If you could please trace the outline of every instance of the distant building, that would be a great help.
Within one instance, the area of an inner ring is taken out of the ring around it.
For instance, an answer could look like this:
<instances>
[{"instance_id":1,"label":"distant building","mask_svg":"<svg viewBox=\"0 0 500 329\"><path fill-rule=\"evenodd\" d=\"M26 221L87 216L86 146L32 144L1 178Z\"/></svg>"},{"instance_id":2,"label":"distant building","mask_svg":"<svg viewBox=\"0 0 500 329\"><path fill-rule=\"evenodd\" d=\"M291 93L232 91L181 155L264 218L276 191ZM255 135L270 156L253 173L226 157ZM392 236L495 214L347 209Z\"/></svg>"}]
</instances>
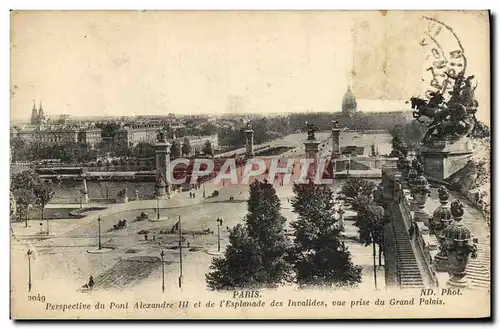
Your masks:
<instances>
[{"instance_id":1,"label":"distant building","mask_svg":"<svg viewBox=\"0 0 500 329\"><path fill-rule=\"evenodd\" d=\"M159 127L165 126L174 131L176 131L185 128L185 126L181 124L177 123L173 124L165 124L154 122L152 123L145 123L139 124L125 125L118 130L115 137L115 143L122 143L128 146L134 146L140 143L144 143L155 144L157 136L157 131Z\"/></svg>"},{"instance_id":2,"label":"distant building","mask_svg":"<svg viewBox=\"0 0 500 329\"><path fill-rule=\"evenodd\" d=\"M208 140L211 144L213 150L218 149L218 136L216 133L215 135L207 136L188 136L181 138L182 142L186 137L189 141L189 143L191 148L190 155L194 155L199 153L203 153L203 148ZM181 146L182 148L182 144L181 142Z\"/></svg>"},{"instance_id":3,"label":"distant building","mask_svg":"<svg viewBox=\"0 0 500 329\"><path fill-rule=\"evenodd\" d=\"M38 125L42 124L46 121L47 117L46 119L42 106L42 103L40 102L39 108L37 111L35 104L35 102L33 102L33 106L32 111L30 123L33 125Z\"/></svg>"},{"instance_id":4,"label":"distant building","mask_svg":"<svg viewBox=\"0 0 500 329\"><path fill-rule=\"evenodd\" d=\"M47 118L43 110L41 102L38 110L36 108L34 103L30 123L22 126L11 129L11 136L20 138L29 141L38 141L46 143L53 143L76 142L88 144L92 147L101 142L101 129L96 128L93 124L89 125L75 124L77 123L67 124L63 122L51 123Z\"/></svg>"}]
</instances>

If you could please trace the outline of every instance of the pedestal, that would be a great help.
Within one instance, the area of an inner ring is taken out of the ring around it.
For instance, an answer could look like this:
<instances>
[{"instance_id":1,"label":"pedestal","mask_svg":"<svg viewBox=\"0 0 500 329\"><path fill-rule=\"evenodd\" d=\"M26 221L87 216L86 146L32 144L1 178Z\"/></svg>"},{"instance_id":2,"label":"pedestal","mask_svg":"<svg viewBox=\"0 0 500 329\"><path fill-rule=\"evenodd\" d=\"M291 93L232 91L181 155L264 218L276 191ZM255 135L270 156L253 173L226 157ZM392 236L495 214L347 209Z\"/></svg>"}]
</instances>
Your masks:
<instances>
[{"instance_id":1,"label":"pedestal","mask_svg":"<svg viewBox=\"0 0 500 329\"><path fill-rule=\"evenodd\" d=\"M168 198L168 194L165 186L155 186L155 195L158 199L163 200L169 199Z\"/></svg>"},{"instance_id":2,"label":"pedestal","mask_svg":"<svg viewBox=\"0 0 500 329\"><path fill-rule=\"evenodd\" d=\"M425 174L433 178L443 180L448 178L464 167L471 160L473 152L471 141L466 138L455 141L436 141L432 146L428 147L422 151L422 155Z\"/></svg>"},{"instance_id":3,"label":"pedestal","mask_svg":"<svg viewBox=\"0 0 500 329\"><path fill-rule=\"evenodd\" d=\"M314 179L316 175L317 167L316 169L317 165L318 147L320 143L320 142L314 139L315 140L307 140L304 142L305 148L306 157L310 159L314 159L314 163L313 164L309 166L308 174L307 177L311 179Z\"/></svg>"},{"instance_id":4,"label":"pedestal","mask_svg":"<svg viewBox=\"0 0 500 329\"><path fill-rule=\"evenodd\" d=\"M332 159L336 159L340 158L341 154L340 149L340 143L339 139L340 133L340 129L336 128L333 128L331 132L332 138Z\"/></svg>"},{"instance_id":5,"label":"pedestal","mask_svg":"<svg viewBox=\"0 0 500 329\"><path fill-rule=\"evenodd\" d=\"M247 158L253 158L254 156L254 132L252 129L248 129L244 131L246 138L246 151L245 153Z\"/></svg>"}]
</instances>

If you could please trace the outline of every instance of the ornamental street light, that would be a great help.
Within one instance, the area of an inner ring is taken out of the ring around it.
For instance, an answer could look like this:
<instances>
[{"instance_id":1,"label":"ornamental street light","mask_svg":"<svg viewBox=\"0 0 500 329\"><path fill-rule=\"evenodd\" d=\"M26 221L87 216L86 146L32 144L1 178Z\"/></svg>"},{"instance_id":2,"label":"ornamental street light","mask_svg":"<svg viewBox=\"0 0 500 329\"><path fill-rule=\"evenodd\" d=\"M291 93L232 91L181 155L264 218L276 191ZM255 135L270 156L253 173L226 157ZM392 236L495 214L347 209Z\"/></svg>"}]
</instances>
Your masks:
<instances>
[{"instance_id":1,"label":"ornamental street light","mask_svg":"<svg viewBox=\"0 0 500 329\"><path fill-rule=\"evenodd\" d=\"M165 290L165 281L164 264L164 256L165 254L163 250L162 249L160 254L161 258L162 272L162 290L163 294Z\"/></svg>"},{"instance_id":2,"label":"ornamental street light","mask_svg":"<svg viewBox=\"0 0 500 329\"><path fill-rule=\"evenodd\" d=\"M159 196L157 196L156 198L156 202L157 208L156 206L157 219L160 219L160 215L159 204Z\"/></svg>"},{"instance_id":3,"label":"ornamental street light","mask_svg":"<svg viewBox=\"0 0 500 329\"><path fill-rule=\"evenodd\" d=\"M101 250L101 223L100 225L101 221L101 217L99 216L97 220L98 222L98 249Z\"/></svg>"},{"instance_id":4,"label":"ornamental street light","mask_svg":"<svg viewBox=\"0 0 500 329\"><path fill-rule=\"evenodd\" d=\"M223 222L222 218L217 218L217 222L218 238L218 252L220 252L220 227L221 227Z\"/></svg>"},{"instance_id":5,"label":"ornamental street light","mask_svg":"<svg viewBox=\"0 0 500 329\"><path fill-rule=\"evenodd\" d=\"M179 255L180 267L179 284L179 288L181 288L182 290L183 272L182 253L182 233L181 220L181 216L179 216L178 226L179 234Z\"/></svg>"},{"instance_id":6,"label":"ornamental street light","mask_svg":"<svg viewBox=\"0 0 500 329\"><path fill-rule=\"evenodd\" d=\"M32 252L29 248L27 252L28 260L28 292L32 291L31 290L32 285L31 278L31 258Z\"/></svg>"}]
</instances>

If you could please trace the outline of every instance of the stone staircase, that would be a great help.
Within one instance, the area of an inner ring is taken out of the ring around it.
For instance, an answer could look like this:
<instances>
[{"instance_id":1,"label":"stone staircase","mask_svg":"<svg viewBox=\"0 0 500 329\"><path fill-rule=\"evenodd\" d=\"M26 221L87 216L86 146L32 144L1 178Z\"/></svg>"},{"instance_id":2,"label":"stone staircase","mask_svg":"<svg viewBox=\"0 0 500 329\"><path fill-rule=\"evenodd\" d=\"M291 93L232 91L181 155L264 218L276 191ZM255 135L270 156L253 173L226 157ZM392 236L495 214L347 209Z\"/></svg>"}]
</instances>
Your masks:
<instances>
[{"instance_id":1,"label":"stone staircase","mask_svg":"<svg viewBox=\"0 0 500 329\"><path fill-rule=\"evenodd\" d=\"M491 276L490 273L491 264L490 253L490 231L485 227L482 215L475 209L469 209L468 209L472 216L473 217L464 217L464 224L471 229L474 237L478 239L477 247L478 249L476 259L471 259L467 268L467 276L471 283L471 288L476 289L490 289ZM475 217L480 216L482 217Z\"/></svg>"},{"instance_id":2,"label":"stone staircase","mask_svg":"<svg viewBox=\"0 0 500 329\"><path fill-rule=\"evenodd\" d=\"M394 232L396 249L397 248L398 268L401 289L415 289L423 288L424 284L416 258L407 232L404 223L400 220L393 220L392 224Z\"/></svg>"}]
</instances>

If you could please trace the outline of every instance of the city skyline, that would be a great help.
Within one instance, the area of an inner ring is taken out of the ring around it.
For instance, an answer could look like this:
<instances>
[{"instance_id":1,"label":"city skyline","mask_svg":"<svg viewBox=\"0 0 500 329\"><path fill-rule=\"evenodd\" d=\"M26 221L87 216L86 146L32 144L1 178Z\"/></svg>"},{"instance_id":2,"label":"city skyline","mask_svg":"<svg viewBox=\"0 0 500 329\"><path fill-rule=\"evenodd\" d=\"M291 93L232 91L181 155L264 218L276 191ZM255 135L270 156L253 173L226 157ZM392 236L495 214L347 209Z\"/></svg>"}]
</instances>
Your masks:
<instances>
[{"instance_id":1,"label":"city skyline","mask_svg":"<svg viewBox=\"0 0 500 329\"><path fill-rule=\"evenodd\" d=\"M98 12L14 12L12 19L11 120L29 119L32 100L42 101L48 115L67 114L74 116L119 116L181 114L229 114L233 113L278 114L298 112L339 112L344 91L351 85L359 102L359 111L389 111L411 109L403 102L423 89L421 82L413 78L422 66L411 55L419 49L415 29L405 28L420 20L421 13L383 12L357 12L353 20L353 12L280 12L278 16L272 12ZM476 94L479 104L478 119L489 124L489 73L481 63L489 55L474 48L475 37L487 36L487 26L479 16L448 12L444 20L454 26L466 50L469 74L474 74L479 84ZM464 19L478 30L478 35L464 32L459 22ZM368 105L371 101L382 105Z\"/></svg>"}]
</instances>

